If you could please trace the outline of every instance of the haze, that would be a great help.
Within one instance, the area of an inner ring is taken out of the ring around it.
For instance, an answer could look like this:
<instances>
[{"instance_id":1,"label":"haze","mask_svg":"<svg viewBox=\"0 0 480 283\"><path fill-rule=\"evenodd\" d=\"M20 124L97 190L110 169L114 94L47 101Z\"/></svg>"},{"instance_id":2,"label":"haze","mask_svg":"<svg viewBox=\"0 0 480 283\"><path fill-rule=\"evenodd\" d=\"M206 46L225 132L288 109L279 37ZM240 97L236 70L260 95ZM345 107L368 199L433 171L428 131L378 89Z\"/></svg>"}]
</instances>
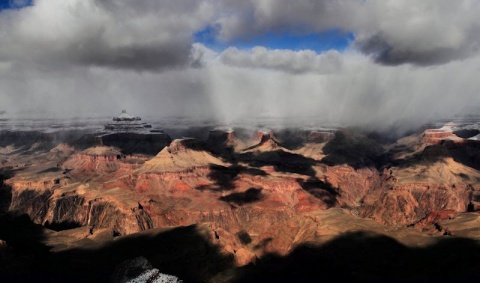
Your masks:
<instances>
[{"instance_id":1,"label":"haze","mask_svg":"<svg viewBox=\"0 0 480 283\"><path fill-rule=\"evenodd\" d=\"M402 130L436 119L475 112L479 109L480 39L480 2L475 0L431 0L419 1L365 0L281 1L265 0L238 1L194 0L161 1L107 0L10 0L0 12L0 110L6 110L9 116L33 114L61 117L100 115L107 116L117 114L123 107L138 115L202 117L214 118L223 123L247 117L269 116L309 120L313 118L350 125L384 129L394 127ZM334 31L347 45L328 44L329 36L321 37L325 47L310 49L313 35L323 35ZM289 44L279 44L263 39L272 34ZM301 42L295 47L291 47L291 41Z\"/></svg>"}]
</instances>

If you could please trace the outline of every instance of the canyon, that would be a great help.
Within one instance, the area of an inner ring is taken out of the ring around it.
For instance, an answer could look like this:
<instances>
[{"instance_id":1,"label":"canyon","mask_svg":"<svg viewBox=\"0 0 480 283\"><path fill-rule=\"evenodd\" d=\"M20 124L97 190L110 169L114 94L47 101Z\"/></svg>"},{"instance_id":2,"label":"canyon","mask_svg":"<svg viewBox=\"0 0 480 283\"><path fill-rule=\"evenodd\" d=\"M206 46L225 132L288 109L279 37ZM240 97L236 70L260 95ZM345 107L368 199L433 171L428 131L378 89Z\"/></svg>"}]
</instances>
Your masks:
<instances>
[{"instance_id":1,"label":"canyon","mask_svg":"<svg viewBox=\"0 0 480 283\"><path fill-rule=\"evenodd\" d=\"M453 125L448 124L441 128L421 130L391 141L358 129L342 128L333 130L263 129L252 131L220 127L202 134L205 138L170 138L167 133L144 135L131 134L95 136L82 132L53 133L6 131L0 132L0 229L0 275L8 281L37 279L41 281L66 280L73 282L109 281L118 264L139 256L145 257L160 272L173 275L187 282L252 282L279 278L295 280L294 274L303 274L305 281L321 276L315 272L340 272L339 279L349 281L374 281L396 278L425 281L448 278L467 280L480 274L475 255L458 258L447 253L456 247L461 252L478 249L480 196L480 143L472 133L456 133ZM374 271L382 263L373 258L371 267L365 263L372 257L383 256L388 267L380 274ZM422 260L430 269L417 269L414 264ZM400 273L387 264L403 266L405 273ZM439 266L451 265L449 276ZM408 263L409 256L420 258ZM313 258L322 266L312 265ZM438 256L427 256L433 250ZM398 259L387 253L398 253ZM440 244L446 248L443 254Z\"/></svg>"}]
</instances>

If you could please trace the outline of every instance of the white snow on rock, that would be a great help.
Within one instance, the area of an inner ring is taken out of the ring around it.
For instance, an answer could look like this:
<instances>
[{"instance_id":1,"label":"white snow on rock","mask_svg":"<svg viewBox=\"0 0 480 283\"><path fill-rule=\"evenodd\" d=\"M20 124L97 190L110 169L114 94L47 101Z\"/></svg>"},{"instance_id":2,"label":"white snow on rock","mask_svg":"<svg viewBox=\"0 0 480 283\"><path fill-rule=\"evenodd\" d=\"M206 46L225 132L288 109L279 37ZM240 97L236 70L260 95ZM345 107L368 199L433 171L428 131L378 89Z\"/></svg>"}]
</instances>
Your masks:
<instances>
[{"instance_id":1,"label":"white snow on rock","mask_svg":"<svg viewBox=\"0 0 480 283\"><path fill-rule=\"evenodd\" d=\"M148 260L144 257L138 257L124 262L123 262L117 266L112 276L112 282L119 283L179 283L184 282L175 276L161 273L158 269L154 268Z\"/></svg>"}]
</instances>

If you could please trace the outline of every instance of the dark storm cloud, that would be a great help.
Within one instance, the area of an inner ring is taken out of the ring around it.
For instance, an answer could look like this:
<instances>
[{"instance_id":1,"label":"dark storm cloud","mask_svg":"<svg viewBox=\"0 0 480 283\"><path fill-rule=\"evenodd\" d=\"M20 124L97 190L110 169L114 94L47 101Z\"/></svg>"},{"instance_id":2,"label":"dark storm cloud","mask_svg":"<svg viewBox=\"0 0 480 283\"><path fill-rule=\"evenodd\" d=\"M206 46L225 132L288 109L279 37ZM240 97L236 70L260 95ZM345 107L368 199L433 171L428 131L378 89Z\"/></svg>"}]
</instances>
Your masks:
<instances>
[{"instance_id":1,"label":"dark storm cloud","mask_svg":"<svg viewBox=\"0 0 480 283\"><path fill-rule=\"evenodd\" d=\"M266 32L280 32L287 31L296 34L304 34L321 31L333 28L337 28L342 29L347 26L346 22L357 20L350 15L359 8L362 2L354 0L321 0L317 1L305 0L290 1L286 0L247 0L243 1L227 0L224 1L219 1L221 9L227 12L221 13L215 22L221 26L219 33L220 38L226 41L249 38L260 35Z\"/></svg>"},{"instance_id":2,"label":"dark storm cloud","mask_svg":"<svg viewBox=\"0 0 480 283\"><path fill-rule=\"evenodd\" d=\"M455 60L459 60L467 58L475 54L479 49L478 43L474 42L468 46L464 46L457 48L441 47L437 47L427 50L416 50L413 48L400 48L390 44L381 35L377 34L364 40L357 40L354 45L357 48L365 54L370 56L378 63L391 66L410 63L421 66L426 66L443 64Z\"/></svg>"},{"instance_id":3,"label":"dark storm cloud","mask_svg":"<svg viewBox=\"0 0 480 283\"><path fill-rule=\"evenodd\" d=\"M170 69L178 67L185 67L189 62L189 55L192 47L188 44L184 43L168 46L167 44L147 46L143 45L135 46L134 44L124 47L119 47L112 49L96 50L96 52L84 52L76 54L75 58L80 64L102 66L107 66L113 68L131 69L140 71L145 70L157 70Z\"/></svg>"},{"instance_id":4,"label":"dark storm cloud","mask_svg":"<svg viewBox=\"0 0 480 283\"><path fill-rule=\"evenodd\" d=\"M3 11L0 17L0 26L4 32L0 34L0 60L38 62L44 65L50 61L52 65L71 64L78 64L138 70L161 70L189 66L194 33L209 25L218 27L218 40L234 43L238 40L261 36L270 32L289 32L297 34L304 34L336 29L354 34L356 39L354 47L372 57L381 64L394 65L406 63L421 65L441 64L473 56L478 53L480 46L480 2L475 0L436 0L414 1L380 0L322 0L318 1L304 0L247 0L243 1L223 0L136 1L131 0L36 0L32 6L17 10ZM192 64L198 66L198 61Z\"/></svg>"},{"instance_id":5,"label":"dark storm cloud","mask_svg":"<svg viewBox=\"0 0 480 283\"><path fill-rule=\"evenodd\" d=\"M391 0L323 0L319 1L301 0L297 1L281 0L247 0L240 3L230 3L224 9L232 11L217 20L221 27L219 34L221 39L228 41L260 35L273 31L286 31L300 33L322 32L331 29L338 29L353 33L357 39L355 47L373 57L378 63L390 65L409 63L420 65L436 65L473 56L480 51L480 0L460 0L456 1L444 0L405 1Z\"/></svg>"},{"instance_id":6,"label":"dark storm cloud","mask_svg":"<svg viewBox=\"0 0 480 283\"><path fill-rule=\"evenodd\" d=\"M192 42L192 34L212 17L212 6L207 2L189 0L179 1L157 1L153 0L139 1L75 0L36 0L33 6L18 10L4 11L0 16L1 29L6 32L0 33L0 61L39 63L44 66L50 64L54 66L73 64L87 65L138 70L161 70L188 66Z\"/></svg>"}]
</instances>

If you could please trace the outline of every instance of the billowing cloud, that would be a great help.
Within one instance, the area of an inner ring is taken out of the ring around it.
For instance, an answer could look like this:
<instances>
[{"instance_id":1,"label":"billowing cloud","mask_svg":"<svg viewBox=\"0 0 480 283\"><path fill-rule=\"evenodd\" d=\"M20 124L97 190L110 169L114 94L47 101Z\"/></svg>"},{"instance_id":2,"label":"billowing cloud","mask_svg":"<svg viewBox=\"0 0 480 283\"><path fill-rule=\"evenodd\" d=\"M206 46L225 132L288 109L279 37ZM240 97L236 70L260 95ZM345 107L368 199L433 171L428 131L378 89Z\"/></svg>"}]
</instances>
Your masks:
<instances>
[{"instance_id":1,"label":"billowing cloud","mask_svg":"<svg viewBox=\"0 0 480 283\"><path fill-rule=\"evenodd\" d=\"M269 50L264 47L256 47L249 51L242 51L235 48L229 48L222 53L220 57L223 63L237 67L258 68L282 71L295 74L308 73L306 72L328 73L336 71L339 69L342 63L342 57L338 51L329 51L319 55L310 50L295 51L287 50Z\"/></svg>"},{"instance_id":2,"label":"billowing cloud","mask_svg":"<svg viewBox=\"0 0 480 283\"><path fill-rule=\"evenodd\" d=\"M32 6L17 10L6 10L1 12L0 25L4 32L0 33L0 60L26 61L57 65L67 63L144 70L162 70L190 64L190 55L194 33L209 25L215 27L219 40L229 43L260 36L266 33L287 32L298 34L316 33L336 29L353 34L357 38L353 47L373 57L376 62L389 65L408 63L423 65L433 65L474 56L480 49L480 2L473 0L436 0L414 1L380 0L323 0L319 1L259 0L236 1L232 0L196 0L162 1L148 0L139 2L132 0L35 0ZM13 1L22 6L23 1Z\"/></svg>"},{"instance_id":3,"label":"billowing cloud","mask_svg":"<svg viewBox=\"0 0 480 283\"><path fill-rule=\"evenodd\" d=\"M477 54L480 49L480 2L473 0L460 0L456 1L442 0L409 1L387 0L327 0L319 1L301 0L292 2L288 0L251 0L247 1L235 1L240 3L229 3L224 9L231 11L217 20L220 26L219 37L227 42L257 36L266 32L285 31L300 33L322 32L331 29L338 29L353 33L357 39L356 47L373 57L379 63L390 65L409 63L424 65L442 64L452 60L463 59Z\"/></svg>"},{"instance_id":4,"label":"billowing cloud","mask_svg":"<svg viewBox=\"0 0 480 283\"><path fill-rule=\"evenodd\" d=\"M0 17L0 27L5 32L0 33L0 61L18 61L58 66L64 64L71 64L142 70L163 69L188 65L192 39L192 33L212 17L212 5L207 1L184 0L175 2L150 0L140 2L131 0L114 1L104 0L36 0L33 6L19 10L2 10Z\"/></svg>"},{"instance_id":5,"label":"billowing cloud","mask_svg":"<svg viewBox=\"0 0 480 283\"><path fill-rule=\"evenodd\" d=\"M464 59L478 54L480 47L480 25L477 19L480 15L480 2L473 0L449 1L375 1L368 1L365 5L366 14L372 14L372 11L377 11L371 19L366 19L357 31L357 47L364 52L373 56L376 61L383 64L394 65L405 63L411 63L421 65L431 65L442 64L453 60Z\"/></svg>"},{"instance_id":6,"label":"billowing cloud","mask_svg":"<svg viewBox=\"0 0 480 283\"><path fill-rule=\"evenodd\" d=\"M338 16L347 16L354 8L359 6L359 1L339 0L341 1L327 0L319 1L301 0L292 2L287 0L254 0L240 1L228 0L222 1L222 9L228 12L223 14L216 21L221 27L219 35L222 40L228 41L247 38L260 35L266 32L274 32L287 30L293 32L302 33L317 32L332 28L341 28L345 25L341 22L352 20L347 18L343 19Z\"/></svg>"}]
</instances>

